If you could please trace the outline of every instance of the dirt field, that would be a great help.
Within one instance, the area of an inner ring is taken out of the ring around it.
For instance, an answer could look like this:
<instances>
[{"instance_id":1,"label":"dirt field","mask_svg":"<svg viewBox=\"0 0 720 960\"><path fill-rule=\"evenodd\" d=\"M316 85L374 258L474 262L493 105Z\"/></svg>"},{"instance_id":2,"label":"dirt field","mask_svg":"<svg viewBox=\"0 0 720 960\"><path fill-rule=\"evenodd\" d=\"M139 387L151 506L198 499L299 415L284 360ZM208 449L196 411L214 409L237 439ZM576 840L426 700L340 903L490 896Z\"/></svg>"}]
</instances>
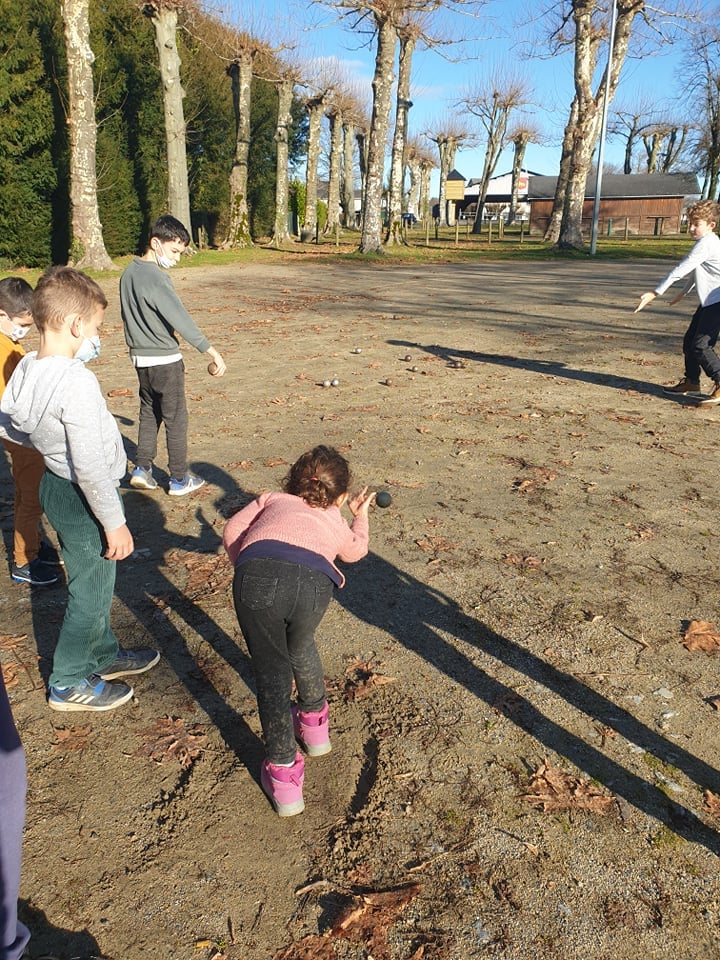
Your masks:
<instances>
[{"instance_id":1,"label":"dirt field","mask_svg":"<svg viewBox=\"0 0 720 960\"><path fill-rule=\"evenodd\" d=\"M681 643L687 620L720 622L719 557L711 533L717 522L719 410L668 399L658 385L681 376L681 337L694 304L658 305L633 317L637 296L665 275L666 263L458 264L419 266L338 264L269 257L267 265L177 269L172 276L188 306L229 363L224 380L210 379L201 356L186 350L192 466L209 484L190 499L122 490L137 553L119 567L113 624L123 645L156 645L164 659L136 681L134 702L110 715L54 714L46 707L44 684L64 605L64 589L32 590L0 579L0 656L28 760L29 784L21 915L34 931L31 954L116 960L441 960L493 957L544 960L708 959L720 955L720 773L718 769L718 659ZM250 668L229 598L231 572L219 546L224 520L250 497L277 485L295 456L320 441L346 450L358 482L390 490L394 504L371 512L371 556L354 566L319 630L331 704L333 753L306 764L305 814L283 821L274 814L258 785L262 750ZM122 339L114 277L101 358L94 367L133 458L138 404L135 378ZM0 505L6 548L11 536L12 486L1 466Z\"/></svg>"}]
</instances>

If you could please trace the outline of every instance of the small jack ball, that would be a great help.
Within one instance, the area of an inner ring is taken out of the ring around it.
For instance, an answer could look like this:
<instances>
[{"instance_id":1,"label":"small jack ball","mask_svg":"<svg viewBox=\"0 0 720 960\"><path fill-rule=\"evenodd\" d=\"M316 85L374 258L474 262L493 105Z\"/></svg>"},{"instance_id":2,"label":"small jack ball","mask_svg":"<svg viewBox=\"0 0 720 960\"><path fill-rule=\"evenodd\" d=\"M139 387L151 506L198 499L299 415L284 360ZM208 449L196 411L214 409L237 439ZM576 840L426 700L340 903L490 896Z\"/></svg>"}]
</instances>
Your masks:
<instances>
[{"instance_id":1,"label":"small jack ball","mask_svg":"<svg viewBox=\"0 0 720 960\"><path fill-rule=\"evenodd\" d=\"M376 493L375 501L378 507L383 508L389 507L392 502L392 498L389 492L385 491L380 491Z\"/></svg>"}]
</instances>

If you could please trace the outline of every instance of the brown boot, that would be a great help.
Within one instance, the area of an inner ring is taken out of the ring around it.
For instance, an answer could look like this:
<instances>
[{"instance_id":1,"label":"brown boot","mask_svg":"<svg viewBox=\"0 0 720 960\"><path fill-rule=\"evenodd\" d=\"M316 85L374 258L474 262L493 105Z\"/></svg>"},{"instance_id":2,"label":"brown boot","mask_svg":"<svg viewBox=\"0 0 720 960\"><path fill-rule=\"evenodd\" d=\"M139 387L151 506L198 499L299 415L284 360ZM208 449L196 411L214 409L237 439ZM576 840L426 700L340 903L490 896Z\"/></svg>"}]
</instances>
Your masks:
<instances>
[{"instance_id":1,"label":"brown boot","mask_svg":"<svg viewBox=\"0 0 720 960\"><path fill-rule=\"evenodd\" d=\"M720 382L714 382L714 388L711 394L700 400L700 405L720 404Z\"/></svg>"},{"instance_id":2,"label":"brown boot","mask_svg":"<svg viewBox=\"0 0 720 960\"><path fill-rule=\"evenodd\" d=\"M686 377L673 386L667 386L663 388L665 393L671 394L682 395L693 393L699 393L700 389L700 382L692 381Z\"/></svg>"}]
</instances>

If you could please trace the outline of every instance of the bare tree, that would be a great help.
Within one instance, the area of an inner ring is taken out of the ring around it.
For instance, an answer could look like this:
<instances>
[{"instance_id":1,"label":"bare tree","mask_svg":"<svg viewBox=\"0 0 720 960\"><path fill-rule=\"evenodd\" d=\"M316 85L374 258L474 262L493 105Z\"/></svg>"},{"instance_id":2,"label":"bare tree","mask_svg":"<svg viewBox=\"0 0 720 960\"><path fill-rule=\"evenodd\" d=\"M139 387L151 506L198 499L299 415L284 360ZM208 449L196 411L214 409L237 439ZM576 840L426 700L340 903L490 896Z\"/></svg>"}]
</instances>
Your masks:
<instances>
[{"instance_id":1,"label":"bare tree","mask_svg":"<svg viewBox=\"0 0 720 960\"><path fill-rule=\"evenodd\" d=\"M687 102L701 132L695 144L694 152L703 174L703 196L716 200L720 191L720 67L720 30L717 25L717 11L709 14L694 32L690 42L685 67Z\"/></svg>"},{"instance_id":2,"label":"bare tree","mask_svg":"<svg viewBox=\"0 0 720 960\"><path fill-rule=\"evenodd\" d=\"M448 220L447 209L447 180L454 167L455 159L460 144L468 139L470 135L467 129L458 122L447 121L435 124L435 129L426 133L427 137L437 145L440 160L439 167L439 204L438 219L441 226L447 225Z\"/></svg>"},{"instance_id":3,"label":"bare tree","mask_svg":"<svg viewBox=\"0 0 720 960\"><path fill-rule=\"evenodd\" d=\"M470 90L462 100L462 104L471 114L479 119L486 147L482 173L480 178L478 199L472 233L479 233L482 227L483 210L490 180L494 172L501 154L506 144L506 135L509 121L512 114L529 101L529 84L523 77L505 69L495 68L487 78Z\"/></svg>"},{"instance_id":4,"label":"bare tree","mask_svg":"<svg viewBox=\"0 0 720 960\"><path fill-rule=\"evenodd\" d=\"M305 105L308 115L308 136L307 149L305 206L302 238L309 239L314 238L317 228L318 174L318 169L321 145L321 131L325 105L332 88L328 86L305 97Z\"/></svg>"},{"instance_id":5,"label":"bare tree","mask_svg":"<svg viewBox=\"0 0 720 960\"><path fill-rule=\"evenodd\" d=\"M667 0L663 9L652 5L646 0L613 0L612 4L601 0L561 0L548 8L547 16L555 21L551 34L551 54L557 54L562 47L570 46L574 53L574 97L564 135L560 171L556 191L553 214L545 237L557 242L559 247L583 248L582 216L587 180L591 169L593 153L598 139L607 90L609 102L613 99L637 19L646 29L637 33L638 43L662 43L676 27L678 16L684 15L682 11L683 0ZM604 71L598 71L598 55L608 37L611 12L614 8L616 15L613 42L608 54ZM610 84L605 83L608 68L610 72Z\"/></svg>"},{"instance_id":6,"label":"bare tree","mask_svg":"<svg viewBox=\"0 0 720 960\"><path fill-rule=\"evenodd\" d=\"M678 124L670 121L650 123L641 131L640 136L644 144L647 158L647 173L668 173L677 160L685 145L689 129L689 124Z\"/></svg>"},{"instance_id":7,"label":"bare tree","mask_svg":"<svg viewBox=\"0 0 720 960\"><path fill-rule=\"evenodd\" d=\"M79 267L89 267L95 269L112 269L114 265L105 248L98 209L97 194L96 149L97 133L92 65L94 58L90 45L89 12L89 0L62 0L62 14L66 43L68 67L68 95L70 138L70 165L72 220L72 240L70 259Z\"/></svg>"},{"instance_id":8,"label":"bare tree","mask_svg":"<svg viewBox=\"0 0 720 960\"><path fill-rule=\"evenodd\" d=\"M415 14L406 14L397 27L399 43L399 58L395 121L392 149L389 187L387 207L387 228L385 238L387 244L403 242L402 225L402 206L404 187L405 159L408 125L408 114L412 104L410 96L412 57L417 43L423 32L423 18Z\"/></svg>"},{"instance_id":9,"label":"bare tree","mask_svg":"<svg viewBox=\"0 0 720 960\"><path fill-rule=\"evenodd\" d=\"M363 98L358 88L355 84L347 93L347 102L343 117L343 156L342 189L343 223L346 228L353 230L356 226L355 195L355 148L359 145L362 132L367 129L368 121L367 110L363 104ZM364 163L364 157L359 156L359 167Z\"/></svg>"},{"instance_id":10,"label":"bare tree","mask_svg":"<svg viewBox=\"0 0 720 960\"><path fill-rule=\"evenodd\" d=\"M288 223L289 205L289 147L290 129L292 122L292 104L295 85L299 77L299 71L294 65L282 64L277 75L272 81L276 88L278 96L278 110L275 137L276 149L276 169L275 214L273 233L273 245L278 248L290 239L290 232Z\"/></svg>"},{"instance_id":11,"label":"bare tree","mask_svg":"<svg viewBox=\"0 0 720 960\"><path fill-rule=\"evenodd\" d=\"M147 0L144 5L144 12L153 22L159 66L162 83L168 171L168 211L191 230L191 221L186 144L186 127L183 108L184 91L181 83L180 72L181 62L177 47L178 12L185 8L187 0Z\"/></svg>"},{"instance_id":12,"label":"bare tree","mask_svg":"<svg viewBox=\"0 0 720 960\"><path fill-rule=\"evenodd\" d=\"M625 142L623 170L625 174L631 174L633 169L633 159L635 148L650 118L654 112L654 105L646 96L629 105L617 105L612 113L608 129L609 136L623 138Z\"/></svg>"},{"instance_id":13,"label":"bare tree","mask_svg":"<svg viewBox=\"0 0 720 960\"><path fill-rule=\"evenodd\" d=\"M520 177L524 162L526 150L529 143L537 143L541 141L542 136L538 128L530 122L519 122L507 135L507 142L513 145L513 156L511 180L511 197L507 220L508 223L513 223L517 215L519 184Z\"/></svg>"}]
</instances>

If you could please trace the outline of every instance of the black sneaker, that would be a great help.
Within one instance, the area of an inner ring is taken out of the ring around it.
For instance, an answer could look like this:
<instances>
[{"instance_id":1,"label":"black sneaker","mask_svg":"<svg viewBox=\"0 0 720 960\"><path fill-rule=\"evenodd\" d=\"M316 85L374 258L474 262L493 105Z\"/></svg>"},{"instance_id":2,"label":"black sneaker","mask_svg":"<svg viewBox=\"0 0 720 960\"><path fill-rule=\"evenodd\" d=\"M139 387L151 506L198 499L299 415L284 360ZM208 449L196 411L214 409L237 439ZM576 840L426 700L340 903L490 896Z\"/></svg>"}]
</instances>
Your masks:
<instances>
[{"instance_id":1,"label":"black sneaker","mask_svg":"<svg viewBox=\"0 0 720 960\"><path fill-rule=\"evenodd\" d=\"M37 559L42 563L48 566L60 567L64 566L64 562L58 551L53 545L46 541L42 540L39 547Z\"/></svg>"},{"instance_id":2,"label":"black sneaker","mask_svg":"<svg viewBox=\"0 0 720 960\"><path fill-rule=\"evenodd\" d=\"M93 711L98 712L112 710L122 705L131 699L133 695L132 687L124 683L109 683L97 675L91 675L76 686L62 687L54 686L50 688L48 699L48 706L55 711L66 712Z\"/></svg>"},{"instance_id":3,"label":"black sneaker","mask_svg":"<svg viewBox=\"0 0 720 960\"><path fill-rule=\"evenodd\" d=\"M57 582L58 578L57 574L47 567L39 557L24 565L13 564L11 570L11 577L14 581L35 586L48 586Z\"/></svg>"},{"instance_id":4,"label":"black sneaker","mask_svg":"<svg viewBox=\"0 0 720 960\"><path fill-rule=\"evenodd\" d=\"M112 680L123 676L140 674L150 669L158 663L160 658L160 653L152 649L138 650L127 650L120 648L114 661L98 674L104 680Z\"/></svg>"}]
</instances>

